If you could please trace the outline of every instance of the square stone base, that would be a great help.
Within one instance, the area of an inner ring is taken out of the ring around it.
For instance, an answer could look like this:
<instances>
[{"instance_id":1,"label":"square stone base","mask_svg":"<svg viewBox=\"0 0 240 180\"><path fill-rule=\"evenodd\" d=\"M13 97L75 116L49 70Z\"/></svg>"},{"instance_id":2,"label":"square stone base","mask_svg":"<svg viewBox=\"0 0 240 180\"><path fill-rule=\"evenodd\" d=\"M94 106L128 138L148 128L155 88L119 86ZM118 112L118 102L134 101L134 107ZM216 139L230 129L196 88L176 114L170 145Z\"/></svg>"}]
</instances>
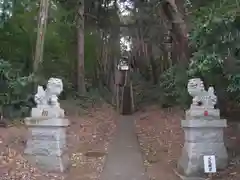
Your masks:
<instances>
[{"instance_id":1,"label":"square stone base","mask_svg":"<svg viewBox=\"0 0 240 180\"><path fill-rule=\"evenodd\" d=\"M223 133L223 128L227 126L226 120L221 119L217 120L194 119L196 120L183 120L181 124L183 128L185 135L185 141L184 146L182 150L182 155L178 163L178 168L180 172L186 176L194 177L198 177L204 175L204 165L203 156L208 155L215 155L216 159L216 165L217 169L223 169L227 166L228 162L228 157L226 148L224 144Z\"/></svg>"},{"instance_id":2,"label":"square stone base","mask_svg":"<svg viewBox=\"0 0 240 180\"><path fill-rule=\"evenodd\" d=\"M68 119L60 118L56 118L58 117L47 119L46 117L38 118L31 117L25 119L25 123L28 127L29 135L24 153L26 157L32 165L34 164L41 169L48 171L62 172L68 167L69 159L68 155L64 154L66 149L67 149L66 144L66 127L70 125Z\"/></svg>"},{"instance_id":3,"label":"square stone base","mask_svg":"<svg viewBox=\"0 0 240 180\"><path fill-rule=\"evenodd\" d=\"M66 153L65 155L59 156L51 156L33 155L24 155L24 156L28 161L31 164L36 166L40 169L49 172L63 172L69 167L70 163L69 157Z\"/></svg>"}]
</instances>

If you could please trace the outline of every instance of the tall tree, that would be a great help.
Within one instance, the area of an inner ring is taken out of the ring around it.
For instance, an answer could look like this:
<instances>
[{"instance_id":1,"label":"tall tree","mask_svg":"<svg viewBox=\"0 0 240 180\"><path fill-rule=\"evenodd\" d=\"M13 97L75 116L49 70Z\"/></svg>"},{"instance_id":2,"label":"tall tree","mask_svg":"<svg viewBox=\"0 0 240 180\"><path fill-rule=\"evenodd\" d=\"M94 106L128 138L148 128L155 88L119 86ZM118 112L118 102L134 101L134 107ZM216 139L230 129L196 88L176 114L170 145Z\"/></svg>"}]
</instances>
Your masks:
<instances>
[{"instance_id":1,"label":"tall tree","mask_svg":"<svg viewBox=\"0 0 240 180\"><path fill-rule=\"evenodd\" d=\"M33 64L33 73L37 73L39 64L42 63L43 59L43 57L44 41L46 32L47 24L48 12L49 4L49 0L41 0L40 3L40 7L38 23L37 34L37 39L35 53L35 58Z\"/></svg>"},{"instance_id":2,"label":"tall tree","mask_svg":"<svg viewBox=\"0 0 240 180\"><path fill-rule=\"evenodd\" d=\"M84 0L80 0L78 9L77 28L77 38L78 44L77 49L78 47L77 53L78 51L77 69L77 90L80 94L84 94L86 91L85 83L84 62Z\"/></svg>"}]
</instances>

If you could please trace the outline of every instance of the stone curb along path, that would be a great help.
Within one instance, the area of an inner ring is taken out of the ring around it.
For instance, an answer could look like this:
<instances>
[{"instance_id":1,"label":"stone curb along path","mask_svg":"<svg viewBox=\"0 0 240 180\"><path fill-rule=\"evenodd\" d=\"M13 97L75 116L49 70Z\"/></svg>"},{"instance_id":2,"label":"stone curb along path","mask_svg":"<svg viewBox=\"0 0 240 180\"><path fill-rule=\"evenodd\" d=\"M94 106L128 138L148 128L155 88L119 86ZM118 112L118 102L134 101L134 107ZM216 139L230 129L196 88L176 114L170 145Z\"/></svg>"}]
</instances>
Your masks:
<instances>
[{"instance_id":1,"label":"stone curb along path","mask_svg":"<svg viewBox=\"0 0 240 180\"><path fill-rule=\"evenodd\" d=\"M136 134L134 128L134 121L133 117L129 116L121 116L118 123L117 128L116 136L113 142L110 147L109 151L103 171L100 177L100 180L149 180L145 172L145 168L143 164L143 160Z\"/></svg>"}]
</instances>

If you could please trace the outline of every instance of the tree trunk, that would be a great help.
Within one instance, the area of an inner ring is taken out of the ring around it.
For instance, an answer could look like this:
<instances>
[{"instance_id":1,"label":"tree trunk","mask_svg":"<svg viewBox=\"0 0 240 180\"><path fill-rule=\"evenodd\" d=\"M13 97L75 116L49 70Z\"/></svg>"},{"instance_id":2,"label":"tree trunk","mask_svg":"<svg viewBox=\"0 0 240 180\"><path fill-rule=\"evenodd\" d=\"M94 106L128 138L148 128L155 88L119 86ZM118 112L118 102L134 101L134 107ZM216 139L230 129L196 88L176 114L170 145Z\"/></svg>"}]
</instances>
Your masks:
<instances>
[{"instance_id":1,"label":"tree trunk","mask_svg":"<svg viewBox=\"0 0 240 180\"><path fill-rule=\"evenodd\" d=\"M77 53L78 51L77 68L77 90L80 94L84 94L86 92L85 81L84 63L84 0L81 0L79 5L77 23L77 34L78 46Z\"/></svg>"},{"instance_id":2,"label":"tree trunk","mask_svg":"<svg viewBox=\"0 0 240 180\"><path fill-rule=\"evenodd\" d=\"M184 13L185 15L184 6L184 2L183 0L179 1L173 0L167 0L165 4L163 5L163 9L166 15L171 22L172 20L172 35L174 35L174 42L172 42L176 44L172 44L176 47L173 47L177 54L177 57L178 63L184 66L188 65L189 58L188 41L187 28L186 23L184 20Z\"/></svg>"},{"instance_id":3,"label":"tree trunk","mask_svg":"<svg viewBox=\"0 0 240 180\"><path fill-rule=\"evenodd\" d=\"M44 42L46 30L48 14L49 2L49 0L41 0L39 15L38 20L37 34L37 38L34 61L33 64L33 73L37 73L38 72L38 68L40 64L41 64L43 60L43 56Z\"/></svg>"},{"instance_id":4,"label":"tree trunk","mask_svg":"<svg viewBox=\"0 0 240 180\"><path fill-rule=\"evenodd\" d=\"M157 66L153 55L152 44L149 43L148 46L148 54L150 61L151 68L152 72L152 76L153 84L155 84L155 86L158 82L158 77Z\"/></svg>"}]
</instances>

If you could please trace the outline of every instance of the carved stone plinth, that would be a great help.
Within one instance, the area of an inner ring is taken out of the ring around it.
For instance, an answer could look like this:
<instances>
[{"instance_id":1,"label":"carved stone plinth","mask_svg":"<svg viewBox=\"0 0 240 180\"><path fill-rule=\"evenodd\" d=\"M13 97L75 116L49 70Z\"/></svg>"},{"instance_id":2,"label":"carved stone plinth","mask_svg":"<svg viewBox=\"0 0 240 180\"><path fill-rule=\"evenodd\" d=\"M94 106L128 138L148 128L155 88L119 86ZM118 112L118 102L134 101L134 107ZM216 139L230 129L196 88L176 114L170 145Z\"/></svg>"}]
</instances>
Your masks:
<instances>
[{"instance_id":1,"label":"carved stone plinth","mask_svg":"<svg viewBox=\"0 0 240 180\"><path fill-rule=\"evenodd\" d=\"M32 113L32 117L25 119L25 123L28 128L29 133L29 137L27 143L24 153L26 158L31 164L35 164L40 168L47 171L55 171L62 172L68 167L69 163L69 158L66 153L66 129L69 125L69 121L60 116L64 114L64 110L57 108L45 107L47 108L33 108Z\"/></svg>"},{"instance_id":2,"label":"carved stone plinth","mask_svg":"<svg viewBox=\"0 0 240 180\"><path fill-rule=\"evenodd\" d=\"M185 141L184 146L182 150L182 155L180 159L178 164L178 168L184 175L196 177L197 176L202 176L204 172L204 168L203 157L205 155L216 155L216 163L217 169L223 169L227 166L228 162L228 157L223 138L223 128L227 127L227 123L225 119L217 120L212 120L197 119L193 120L182 120L182 127L184 131L185 135Z\"/></svg>"}]
</instances>

